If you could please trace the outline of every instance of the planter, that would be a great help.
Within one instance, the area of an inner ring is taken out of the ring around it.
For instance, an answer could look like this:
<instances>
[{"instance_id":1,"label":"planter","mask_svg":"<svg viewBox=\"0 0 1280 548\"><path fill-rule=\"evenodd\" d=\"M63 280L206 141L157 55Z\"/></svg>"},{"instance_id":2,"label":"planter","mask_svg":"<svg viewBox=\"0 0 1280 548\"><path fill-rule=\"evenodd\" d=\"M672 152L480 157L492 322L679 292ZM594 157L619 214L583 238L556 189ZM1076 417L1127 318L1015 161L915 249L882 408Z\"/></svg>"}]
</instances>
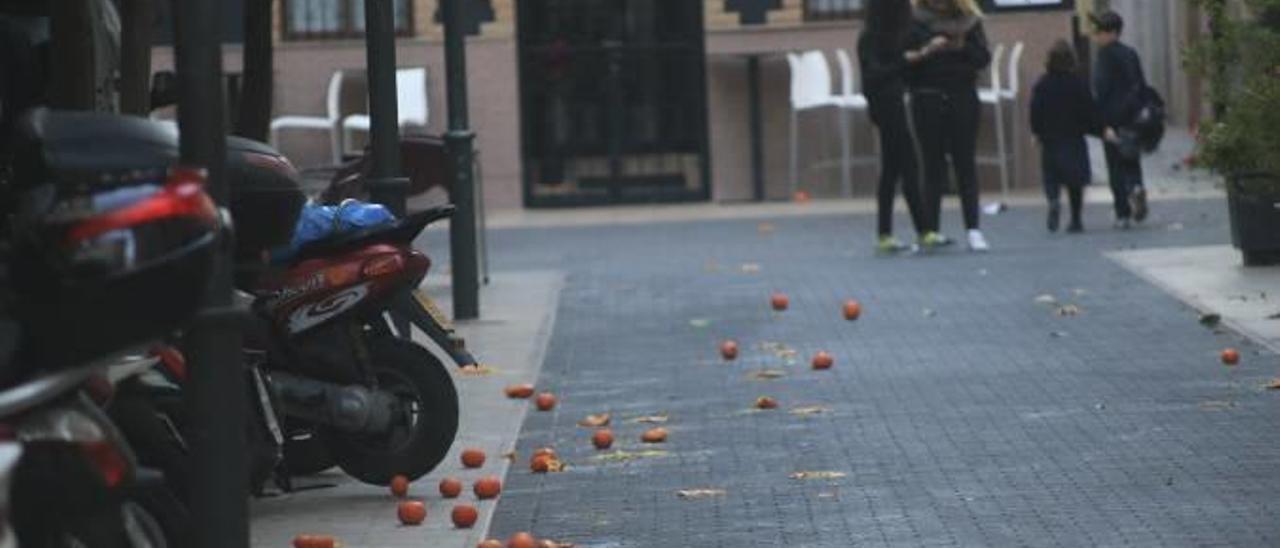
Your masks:
<instances>
[{"instance_id":1,"label":"planter","mask_svg":"<svg viewBox=\"0 0 1280 548\"><path fill-rule=\"evenodd\" d=\"M1280 177L1266 174L1228 176L1228 207L1230 218L1232 242L1241 252L1245 266L1263 266L1280 264Z\"/></svg>"}]
</instances>

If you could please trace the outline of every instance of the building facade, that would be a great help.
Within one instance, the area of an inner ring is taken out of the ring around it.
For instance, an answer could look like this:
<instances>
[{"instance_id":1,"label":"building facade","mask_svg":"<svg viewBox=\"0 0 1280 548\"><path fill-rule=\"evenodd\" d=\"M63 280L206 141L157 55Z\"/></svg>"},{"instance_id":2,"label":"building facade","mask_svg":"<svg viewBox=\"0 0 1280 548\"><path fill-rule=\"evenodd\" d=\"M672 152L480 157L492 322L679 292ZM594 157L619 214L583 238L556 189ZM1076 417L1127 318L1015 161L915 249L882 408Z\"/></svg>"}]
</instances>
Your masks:
<instances>
[{"instance_id":1,"label":"building facade","mask_svg":"<svg viewBox=\"0 0 1280 548\"><path fill-rule=\"evenodd\" d=\"M826 51L835 87L841 86L840 68L835 51L842 48L852 55L861 23L862 0L469 0L468 79L472 123L480 152L487 208L510 208L631 202L776 199L789 196L789 71L785 53L813 49ZM325 113L326 86L334 71L344 71L342 111L365 112L362 0L275 0L275 115ZM1016 73L1016 99L1006 110L1014 186L1038 185L1037 168L1024 115L1030 87L1041 71L1045 53L1056 39L1072 37L1076 1L987 0L987 30L992 43L1026 46ZM446 124L443 47L437 0L395 0L400 67L426 67L430 133L443 133ZM800 117L799 187L819 196L840 193L838 118L833 112ZM283 133L277 145L301 166L329 163L329 142L323 134ZM861 112L853 120L855 157L875 154L870 121ZM873 190L875 165L866 162L854 169L854 193L865 194ZM981 150L993 150L995 139L993 108L985 108ZM241 65L239 46L225 46L225 69L236 73ZM171 51L159 46L154 59L158 69L171 64ZM997 170L987 166L982 173L985 186L998 189ZM1158 72L1165 89L1178 88L1175 73ZM1008 76L1006 55L1000 74Z\"/></svg>"}]
</instances>

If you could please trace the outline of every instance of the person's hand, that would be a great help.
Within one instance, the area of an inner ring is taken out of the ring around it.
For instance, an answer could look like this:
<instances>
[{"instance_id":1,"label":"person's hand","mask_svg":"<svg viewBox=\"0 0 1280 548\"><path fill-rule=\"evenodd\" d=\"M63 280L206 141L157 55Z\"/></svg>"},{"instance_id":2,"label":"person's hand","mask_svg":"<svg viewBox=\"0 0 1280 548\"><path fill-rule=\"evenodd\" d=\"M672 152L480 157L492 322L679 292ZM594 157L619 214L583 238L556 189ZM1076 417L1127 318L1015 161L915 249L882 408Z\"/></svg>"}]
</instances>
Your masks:
<instances>
[{"instance_id":1,"label":"person's hand","mask_svg":"<svg viewBox=\"0 0 1280 548\"><path fill-rule=\"evenodd\" d=\"M904 53L904 59L909 63L915 64L920 62L924 58L924 54L919 51L915 50L909 50Z\"/></svg>"},{"instance_id":2,"label":"person's hand","mask_svg":"<svg viewBox=\"0 0 1280 548\"><path fill-rule=\"evenodd\" d=\"M938 35L931 39L927 45L926 48L931 51L945 48L949 45L950 39L944 35Z\"/></svg>"},{"instance_id":3,"label":"person's hand","mask_svg":"<svg viewBox=\"0 0 1280 548\"><path fill-rule=\"evenodd\" d=\"M1118 135L1114 129L1108 126L1104 131L1103 137L1106 142L1116 143L1120 140Z\"/></svg>"}]
</instances>

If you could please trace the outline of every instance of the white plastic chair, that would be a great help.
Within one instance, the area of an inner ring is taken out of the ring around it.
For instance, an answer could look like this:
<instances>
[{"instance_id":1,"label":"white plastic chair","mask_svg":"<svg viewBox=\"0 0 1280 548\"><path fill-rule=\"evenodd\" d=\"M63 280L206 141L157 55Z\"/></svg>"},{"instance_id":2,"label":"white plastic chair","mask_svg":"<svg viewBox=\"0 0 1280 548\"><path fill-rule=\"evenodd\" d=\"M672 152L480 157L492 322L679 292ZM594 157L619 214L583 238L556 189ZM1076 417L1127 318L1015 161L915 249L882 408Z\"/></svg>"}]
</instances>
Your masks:
<instances>
[{"instance_id":1,"label":"white plastic chair","mask_svg":"<svg viewBox=\"0 0 1280 548\"><path fill-rule=\"evenodd\" d=\"M976 159L977 163L985 165L995 165L999 168L1002 193L1002 202L1008 202L1010 184L1009 163L1011 156L1006 131L1004 106L1006 90L1002 85L1001 69L1006 49L1005 44L997 44L992 53L992 62L990 66L990 87L980 89L978 93L981 105L992 107L995 120L995 151L990 155L979 155ZM1017 52L1020 57L1021 49L1017 47Z\"/></svg>"},{"instance_id":2,"label":"white plastic chair","mask_svg":"<svg viewBox=\"0 0 1280 548\"><path fill-rule=\"evenodd\" d=\"M865 95L858 88L857 73L851 56L845 48L837 48L835 52L837 63L840 70L841 82L839 97L845 104L851 118L851 122L856 120L855 116L860 112L867 112L869 108L869 102ZM874 155L851 158L851 164L875 164L879 162L878 155ZM854 123L850 123L846 130L850 131L849 145L851 151L857 151L857 132L853 130ZM851 196L853 190L849 187L845 193Z\"/></svg>"},{"instance_id":3,"label":"white plastic chair","mask_svg":"<svg viewBox=\"0 0 1280 548\"><path fill-rule=\"evenodd\" d=\"M429 109L427 99L427 76L425 68L403 68L396 71L397 109L399 126L427 126L429 121ZM356 131L368 132L372 123L368 114L353 114L342 119L342 135L341 148L345 151L349 145L352 133Z\"/></svg>"},{"instance_id":4,"label":"white plastic chair","mask_svg":"<svg viewBox=\"0 0 1280 548\"><path fill-rule=\"evenodd\" d=\"M854 101L833 94L830 70L825 57L821 51L811 50L801 53L788 53L787 58L791 74L790 87L790 170L789 182L791 195L797 190L799 182L799 172L798 157L799 152L798 125L798 115L805 111L829 107L839 108L843 111L854 107ZM840 133L842 152L842 167L843 183L847 192L851 187L849 164L849 133L846 127L846 117L842 115Z\"/></svg>"},{"instance_id":5,"label":"white plastic chair","mask_svg":"<svg viewBox=\"0 0 1280 548\"><path fill-rule=\"evenodd\" d=\"M339 133L341 92L344 75L342 71L335 71L331 76L328 86L326 99L327 109L327 116L288 115L275 118L270 122L270 138L272 146L278 146L278 132L287 129L328 131L330 135L332 160L335 165L341 162L342 146Z\"/></svg>"}]
</instances>

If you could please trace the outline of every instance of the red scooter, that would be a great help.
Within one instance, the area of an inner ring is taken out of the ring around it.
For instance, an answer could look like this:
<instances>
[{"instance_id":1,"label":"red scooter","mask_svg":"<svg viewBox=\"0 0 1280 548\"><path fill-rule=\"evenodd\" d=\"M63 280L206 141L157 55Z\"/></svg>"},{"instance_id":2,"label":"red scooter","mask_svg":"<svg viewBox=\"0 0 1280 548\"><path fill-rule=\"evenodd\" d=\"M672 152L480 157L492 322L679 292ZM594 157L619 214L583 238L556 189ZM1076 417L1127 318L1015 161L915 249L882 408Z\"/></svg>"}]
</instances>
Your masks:
<instances>
[{"instance_id":1,"label":"red scooter","mask_svg":"<svg viewBox=\"0 0 1280 548\"><path fill-rule=\"evenodd\" d=\"M452 205L412 214L387 224L329 237L303 246L283 267L267 268L254 275L240 277L241 286L254 296L252 322L246 333L246 346L267 352L262 372L284 418L285 453L291 456L291 473L309 473L331 464L323 453L350 475L369 484L387 484L396 474L415 479L431 471L446 455L458 426L458 400L448 369L435 354L408 339L408 334L395 325L418 326L458 367L476 363L428 297L418 289L430 266L429 258L413 248L412 242L431 222L450 216ZM297 180L286 160L267 146L239 139L229 139L231 182L261 180L273 170L273 177Z\"/></svg>"}]
</instances>

